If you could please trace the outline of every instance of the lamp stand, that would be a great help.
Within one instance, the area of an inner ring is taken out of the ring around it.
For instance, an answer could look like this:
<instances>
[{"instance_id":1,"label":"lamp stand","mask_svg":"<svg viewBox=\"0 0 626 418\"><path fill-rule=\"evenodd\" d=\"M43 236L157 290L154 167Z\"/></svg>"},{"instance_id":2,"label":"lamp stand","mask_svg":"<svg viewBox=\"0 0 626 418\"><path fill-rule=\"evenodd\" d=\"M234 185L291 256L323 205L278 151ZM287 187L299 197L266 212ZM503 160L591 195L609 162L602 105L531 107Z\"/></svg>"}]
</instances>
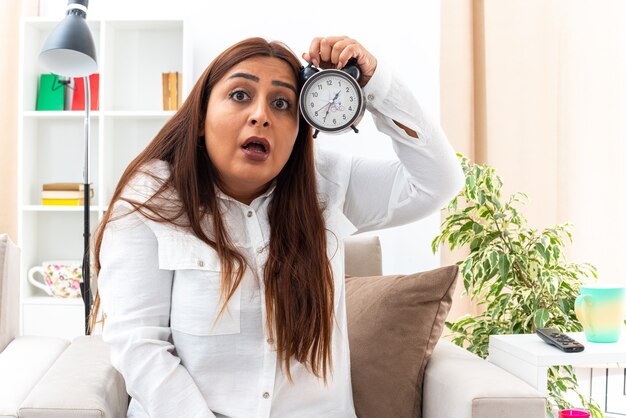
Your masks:
<instances>
[{"instance_id":1,"label":"lamp stand","mask_svg":"<svg viewBox=\"0 0 626 418\"><path fill-rule=\"evenodd\" d=\"M90 265L90 188L89 179L90 143L90 89L89 76L83 78L85 89L85 107L84 130L84 165L83 169L84 195L84 249L82 269L82 282L80 286L85 308L85 335L89 335L88 325L92 302L91 286Z\"/></svg>"}]
</instances>

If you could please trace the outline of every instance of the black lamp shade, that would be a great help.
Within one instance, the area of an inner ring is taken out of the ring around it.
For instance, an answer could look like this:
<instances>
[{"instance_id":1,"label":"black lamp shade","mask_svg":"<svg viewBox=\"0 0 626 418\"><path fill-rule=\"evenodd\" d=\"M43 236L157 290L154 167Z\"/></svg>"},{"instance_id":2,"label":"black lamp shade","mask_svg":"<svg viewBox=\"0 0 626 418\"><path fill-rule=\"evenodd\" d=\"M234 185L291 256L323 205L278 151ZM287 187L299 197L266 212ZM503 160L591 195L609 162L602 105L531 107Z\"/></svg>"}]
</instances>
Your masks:
<instances>
[{"instance_id":1,"label":"black lamp shade","mask_svg":"<svg viewBox=\"0 0 626 418\"><path fill-rule=\"evenodd\" d=\"M45 42L39 57L40 64L45 70L54 74L71 77L85 77L97 72L97 61L95 45L92 35L84 18L75 14L68 14L54 29Z\"/></svg>"}]
</instances>

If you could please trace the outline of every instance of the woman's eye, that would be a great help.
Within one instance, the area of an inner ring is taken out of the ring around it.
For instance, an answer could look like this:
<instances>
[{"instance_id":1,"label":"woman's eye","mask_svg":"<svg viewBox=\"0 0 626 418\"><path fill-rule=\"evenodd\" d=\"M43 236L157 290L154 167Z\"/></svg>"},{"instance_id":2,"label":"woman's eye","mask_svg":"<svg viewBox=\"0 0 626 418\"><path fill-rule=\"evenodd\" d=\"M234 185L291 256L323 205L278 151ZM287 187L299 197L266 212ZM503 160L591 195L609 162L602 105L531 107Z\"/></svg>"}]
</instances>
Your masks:
<instances>
[{"instance_id":1,"label":"woman's eye","mask_svg":"<svg viewBox=\"0 0 626 418\"><path fill-rule=\"evenodd\" d=\"M287 109L290 107L290 102L285 99L281 98L277 98L274 103L277 108L282 110Z\"/></svg>"},{"instance_id":2,"label":"woman's eye","mask_svg":"<svg viewBox=\"0 0 626 418\"><path fill-rule=\"evenodd\" d=\"M238 102L246 100L246 99L248 96L246 92L239 90L237 91L235 91L229 94L230 98L231 98Z\"/></svg>"}]
</instances>

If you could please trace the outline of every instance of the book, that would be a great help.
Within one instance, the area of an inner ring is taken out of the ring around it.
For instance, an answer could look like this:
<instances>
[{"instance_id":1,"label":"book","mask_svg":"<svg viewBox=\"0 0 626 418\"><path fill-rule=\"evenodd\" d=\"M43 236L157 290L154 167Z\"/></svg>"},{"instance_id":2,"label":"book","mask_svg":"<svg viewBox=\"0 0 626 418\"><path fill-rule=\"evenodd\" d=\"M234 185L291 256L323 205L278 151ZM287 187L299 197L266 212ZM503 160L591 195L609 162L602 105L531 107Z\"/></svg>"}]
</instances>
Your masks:
<instances>
[{"instance_id":1,"label":"book","mask_svg":"<svg viewBox=\"0 0 626 418\"><path fill-rule=\"evenodd\" d=\"M64 78L54 74L41 74L40 77L39 84L36 107L36 111L60 111L64 110L65 102L65 89Z\"/></svg>"},{"instance_id":2,"label":"book","mask_svg":"<svg viewBox=\"0 0 626 418\"><path fill-rule=\"evenodd\" d=\"M42 199L84 199L84 190L79 191L65 190L43 190L42 193ZM94 197L93 189L90 189L90 198Z\"/></svg>"},{"instance_id":3,"label":"book","mask_svg":"<svg viewBox=\"0 0 626 418\"><path fill-rule=\"evenodd\" d=\"M84 183L44 183L41 189L45 191L49 190L53 190L74 191L84 191ZM93 186L91 183L90 186L93 190Z\"/></svg>"},{"instance_id":4,"label":"book","mask_svg":"<svg viewBox=\"0 0 626 418\"><path fill-rule=\"evenodd\" d=\"M164 111L170 110L170 102L169 81L169 73L162 73L162 81L163 103L163 110L166 110Z\"/></svg>"},{"instance_id":5,"label":"book","mask_svg":"<svg viewBox=\"0 0 626 418\"><path fill-rule=\"evenodd\" d=\"M42 199L42 205L51 206L84 206L84 199Z\"/></svg>"},{"instance_id":6,"label":"book","mask_svg":"<svg viewBox=\"0 0 626 418\"><path fill-rule=\"evenodd\" d=\"M182 102L182 73L178 72L172 72L168 73L162 73L163 104L163 110L178 110Z\"/></svg>"},{"instance_id":7,"label":"book","mask_svg":"<svg viewBox=\"0 0 626 418\"><path fill-rule=\"evenodd\" d=\"M176 88L177 96L177 105L176 109L179 109L182 104L182 73L180 72L176 72L177 84L177 90Z\"/></svg>"},{"instance_id":8,"label":"book","mask_svg":"<svg viewBox=\"0 0 626 418\"><path fill-rule=\"evenodd\" d=\"M84 79L81 77L76 77L75 82L71 110L76 111L85 110L85 92ZM94 73L89 76L90 92L90 110L94 111L99 109L99 73Z\"/></svg>"},{"instance_id":9,"label":"book","mask_svg":"<svg viewBox=\"0 0 626 418\"><path fill-rule=\"evenodd\" d=\"M170 105L170 110L177 110L177 86L176 73L171 72L173 73L169 73L169 88L170 100L169 107Z\"/></svg>"}]
</instances>

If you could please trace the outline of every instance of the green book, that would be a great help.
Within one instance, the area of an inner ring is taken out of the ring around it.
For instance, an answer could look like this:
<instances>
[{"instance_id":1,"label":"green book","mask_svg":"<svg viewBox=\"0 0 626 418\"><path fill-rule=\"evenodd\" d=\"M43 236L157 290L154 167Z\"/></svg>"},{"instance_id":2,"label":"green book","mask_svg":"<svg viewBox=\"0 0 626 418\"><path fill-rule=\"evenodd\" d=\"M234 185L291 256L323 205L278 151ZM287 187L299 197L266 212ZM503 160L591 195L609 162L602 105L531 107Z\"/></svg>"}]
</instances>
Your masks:
<instances>
[{"instance_id":1,"label":"green book","mask_svg":"<svg viewBox=\"0 0 626 418\"><path fill-rule=\"evenodd\" d=\"M59 80L59 76L52 74L41 74L39 83L36 110L52 110L56 111L60 110L64 110L65 92L64 84Z\"/></svg>"}]
</instances>

